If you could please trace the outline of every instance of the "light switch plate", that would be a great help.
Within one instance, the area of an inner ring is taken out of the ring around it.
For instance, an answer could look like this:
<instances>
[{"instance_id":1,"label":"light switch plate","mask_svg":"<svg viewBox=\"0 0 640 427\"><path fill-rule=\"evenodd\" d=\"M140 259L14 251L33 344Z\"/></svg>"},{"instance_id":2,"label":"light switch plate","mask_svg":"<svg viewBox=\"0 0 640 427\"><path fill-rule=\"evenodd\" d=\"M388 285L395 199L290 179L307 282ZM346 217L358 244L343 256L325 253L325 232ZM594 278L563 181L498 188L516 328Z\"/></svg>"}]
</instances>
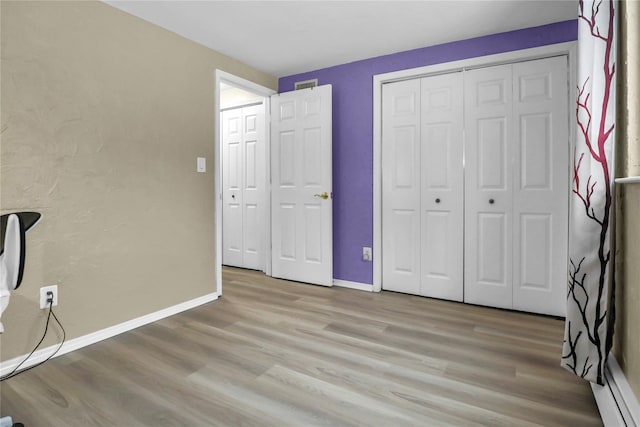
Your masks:
<instances>
[{"instance_id":1,"label":"light switch plate","mask_svg":"<svg viewBox=\"0 0 640 427\"><path fill-rule=\"evenodd\" d=\"M197 157L197 172L202 173L206 172L206 158L204 157Z\"/></svg>"}]
</instances>

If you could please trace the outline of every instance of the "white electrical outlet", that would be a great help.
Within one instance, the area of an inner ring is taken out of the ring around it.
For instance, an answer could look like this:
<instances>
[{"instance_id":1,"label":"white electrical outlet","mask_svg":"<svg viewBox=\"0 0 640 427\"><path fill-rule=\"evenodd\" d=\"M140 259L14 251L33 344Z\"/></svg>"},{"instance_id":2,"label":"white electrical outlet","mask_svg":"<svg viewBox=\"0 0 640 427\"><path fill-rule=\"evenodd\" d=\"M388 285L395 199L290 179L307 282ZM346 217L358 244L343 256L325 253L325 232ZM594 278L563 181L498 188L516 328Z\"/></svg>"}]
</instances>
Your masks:
<instances>
[{"instance_id":1,"label":"white electrical outlet","mask_svg":"<svg viewBox=\"0 0 640 427\"><path fill-rule=\"evenodd\" d=\"M365 261L372 261L372 249L369 247L363 247L362 254L362 260Z\"/></svg>"},{"instance_id":2,"label":"white electrical outlet","mask_svg":"<svg viewBox=\"0 0 640 427\"><path fill-rule=\"evenodd\" d=\"M40 288L40 308L45 309L49 307L49 303L47 301L47 292L53 292L53 302L52 306L57 306L58 302L58 285L50 285L52 286L47 286Z\"/></svg>"}]
</instances>

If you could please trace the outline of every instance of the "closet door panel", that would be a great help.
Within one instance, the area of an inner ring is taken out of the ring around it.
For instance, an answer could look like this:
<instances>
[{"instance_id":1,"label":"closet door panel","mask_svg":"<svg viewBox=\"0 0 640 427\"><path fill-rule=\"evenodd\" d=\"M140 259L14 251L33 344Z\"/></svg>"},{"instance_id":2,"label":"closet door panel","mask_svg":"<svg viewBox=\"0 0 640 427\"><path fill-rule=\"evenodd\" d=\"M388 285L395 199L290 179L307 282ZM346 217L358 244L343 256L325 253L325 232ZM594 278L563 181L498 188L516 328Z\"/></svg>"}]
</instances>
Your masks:
<instances>
[{"instance_id":1,"label":"closet door panel","mask_svg":"<svg viewBox=\"0 0 640 427\"><path fill-rule=\"evenodd\" d=\"M421 194L421 277L420 294L425 296L463 301L463 162L463 101L462 72L437 76L421 78Z\"/></svg>"},{"instance_id":2,"label":"closet door panel","mask_svg":"<svg viewBox=\"0 0 640 427\"><path fill-rule=\"evenodd\" d=\"M223 199L223 264L243 268L262 269L264 262L263 256L264 216L262 212L264 200L265 161L264 144L264 105L228 109L222 113Z\"/></svg>"},{"instance_id":3,"label":"closet door panel","mask_svg":"<svg viewBox=\"0 0 640 427\"><path fill-rule=\"evenodd\" d=\"M240 109L235 109L222 112L223 135L222 139L223 159L223 264L238 267L243 267L243 181L242 115Z\"/></svg>"},{"instance_id":4,"label":"closet door panel","mask_svg":"<svg viewBox=\"0 0 640 427\"><path fill-rule=\"evenodd\" d=\"M512 308L512 170L512 74L510 64L465 72L464 80L465 106L465 237L464 298L465 302L505 308Z\"/></svg>"},{"instance_id":5,"label":"closet door panel","mask_svg":"<svg viewBox=\"0 0 640 427\"><path fill-rule=\"evenodd\" d=\"M242 173L243 193L243 268L262 269L263 260L263 251L262 246L263 238L262 211L262 206L264 186L264 144L262 132L264 116L262 113L263 105L249 106L242 109L243 155L243 169Z\"/></svg>"},{"instance_id":6,"label":"closet door panel","mask_svg":"<svg viewBox=\"0 0 640 427\"><path fill-rule=\"evenodd\" d=\"M514 247L513 308L521 310L560 316L564 316L566 295L569 173L569 151L567 81L567 58L563 56L514 64L514 101L513 105L515 133L514 146L514 215Z\"/></svg>"},{"instance_id":7,"label":"closet door panel","mask_svg":"<svg viewBox=\"0 0 640 427\"><path fill-rule=\"evenodd\" d=\"M420 136L420 80L415 80L400 82L383 85L383 104L382 155L383 159L382 178L383 205L382 222L382 236L383 266L382 283L383 289L414 294L419 294L420 288Z\"/></svg>"}]
</instances>

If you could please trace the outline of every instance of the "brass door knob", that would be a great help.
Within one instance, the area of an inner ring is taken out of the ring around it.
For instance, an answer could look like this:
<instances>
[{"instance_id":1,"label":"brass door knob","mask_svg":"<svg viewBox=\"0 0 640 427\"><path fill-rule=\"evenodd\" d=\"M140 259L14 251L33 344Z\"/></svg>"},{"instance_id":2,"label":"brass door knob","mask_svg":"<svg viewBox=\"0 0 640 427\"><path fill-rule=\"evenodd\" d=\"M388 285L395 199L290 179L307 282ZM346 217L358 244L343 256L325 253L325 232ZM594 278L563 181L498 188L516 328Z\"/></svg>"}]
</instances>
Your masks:
<instances>
[{"instance_id":1,"label":"brass door knob","mask_svg":"<svg viewBox=\"0 0 640 427\"><path fill-rule=\"evenodd\" d=\"M323 194L314 194L314 197L318 197L324 199L322 200L327 200L329 198L329 194L326 192L321 193Z\"/></svg>"}]
</instances>

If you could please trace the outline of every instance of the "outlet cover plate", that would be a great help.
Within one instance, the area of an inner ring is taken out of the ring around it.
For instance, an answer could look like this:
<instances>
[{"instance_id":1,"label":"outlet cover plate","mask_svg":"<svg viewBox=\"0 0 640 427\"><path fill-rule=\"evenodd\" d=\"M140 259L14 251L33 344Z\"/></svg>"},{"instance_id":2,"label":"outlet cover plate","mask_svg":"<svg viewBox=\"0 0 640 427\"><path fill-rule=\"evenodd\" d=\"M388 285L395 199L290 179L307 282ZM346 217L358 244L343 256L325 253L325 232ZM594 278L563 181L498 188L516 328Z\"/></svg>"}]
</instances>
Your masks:
<instances>
[{"instance_id":1,"label":"outlet cover plate","mask_svg":"<svg viewBox=\"0 0 640 427\"><path fill-rule=\"evenodd\" d=\"M372 249L369 247L363 247L362 256L362 260L365 261L372 261Z\"/></svg>"},{"instance_id":2,"label":"outlet cover plate","mask_svg":"<svg viewBox=\"0 0 640 427\"><path fill-rule=\"evenodd\" d=\"M53 292L53 307L58 305L58 285L52 285L50 286L40 287L40 308L45 309L49 307L47 300L47 292L49 291Z\"/></svg>"}]
</instances>

